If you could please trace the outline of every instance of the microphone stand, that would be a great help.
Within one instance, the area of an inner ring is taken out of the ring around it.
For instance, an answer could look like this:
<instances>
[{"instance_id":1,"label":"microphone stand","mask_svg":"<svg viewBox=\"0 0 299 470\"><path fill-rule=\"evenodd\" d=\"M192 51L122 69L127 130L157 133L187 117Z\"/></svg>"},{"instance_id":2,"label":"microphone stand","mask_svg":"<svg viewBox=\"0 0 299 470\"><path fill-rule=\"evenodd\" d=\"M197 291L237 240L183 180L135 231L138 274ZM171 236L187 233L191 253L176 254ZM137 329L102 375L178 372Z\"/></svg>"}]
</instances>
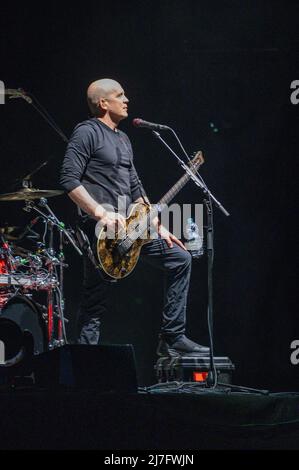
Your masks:
<instances>
[{"instance_id":1,"label":"microphone stand","mask_svg":"<svg viewBox=\"0 0 299 470\"><path fill-rule=\"evenodd\" d=\"M61 138L63 142L67 144L69 140L46 109L37 99L33 94L25 91L21 88L17 89L18 90L8 89L7 92L11 95L10 98L22 98L36 110L40 115L48 124ZM42 168L47 165L54 159L54 155L53 155L44 161L38 166L28 175L20 179L15 182L16 185L22 182L22 186L27 188L32 186L31 181L31 177L36 173Z\"/></svg>"},{"instance_id":2,"label":"microphone stand","mask_svg":"<svg viewBox=\"0 0 299 470\"><path fill-rule=\"evenodd\" d=\"M218 383L216 370L214 360L213 324L213 273L214 251L214 236L213 213L213 203L225 216L229 216L229 213L216 198L211 192L199 174L196 176L185 163L173 150L161 136L159 132L153 130L152 133L175 157L180 165L189 176L192 181L203 191L205 197L204 202L207 214L207 246L208 268L208 322L210 346L209 361L209 371L207 379L207 385L211 388L216 388L217 385L243 391L255 392L265 394L269 392L266 390L260 390L252 389L247 387L231 385L231 384ZM184 151L186 153L174 131L170 127L169 130L173 132L180 145ZM187 158L189 159L188 155L186 154Z\"/></svg>"},{"instance_id":3,"label":"microphone stand","mask_svg":"<svg viewBox=\"0 0 299 470\"><path fill-rule=\"evenodd\" d=\"M178 161L180 165L193 181L203 192L205 196L204 202L207 212L207 244L208 266L208 321L210 345L210 354L209 352L210 360L209 371L207 379L207 385L210 387L216 387L217 383L217 373L215 368L214 359L213 327L213 272L214 250L214 240L213 217L212 201L226 216L230 216L228 212L216 198L207 187L205 183L193 173L185 163L171 148L157 131L153 131L154 136L159 139L162 143L175 157Z\"/></svg>"},{"instance_id":4,"label":"microphone stand","mask_svg":"<svg viewBox=\"0 0 299 470\"><path fill-rule=\"evenodd\" d=\"M214 203L224 214L224 215L228 216L230 215L228 212L216 198L207 187L205 183L198 178L190 169L185 163L171 148L161 136L157 131L153 131L154 136L158 138L162 143L175 157L178 161L180 165L193 181L193 182L203 190L204 194L208 196Z\"/></svg>"}]
</instances>

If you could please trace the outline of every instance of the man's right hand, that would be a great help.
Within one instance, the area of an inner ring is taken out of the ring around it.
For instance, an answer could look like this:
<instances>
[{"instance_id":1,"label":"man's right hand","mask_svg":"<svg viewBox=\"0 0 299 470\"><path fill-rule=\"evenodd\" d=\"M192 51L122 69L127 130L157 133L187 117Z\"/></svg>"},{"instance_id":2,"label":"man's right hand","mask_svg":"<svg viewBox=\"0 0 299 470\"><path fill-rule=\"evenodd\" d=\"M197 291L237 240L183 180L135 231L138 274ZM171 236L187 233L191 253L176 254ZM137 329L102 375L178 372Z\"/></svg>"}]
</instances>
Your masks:
<instances>
[{"instance_id":1,"label":"man's right hand","mask_svg":"<svg viewBox=\"0 0 299 470\"><path fill-rule=\"evenodd\" d=\"M85 212L90 215L93 219L98 221L97 227L107 227L107 232L110 231L113 239L113 233L119 232L126 227L125 218L119 214L112 211L106 211L104 207L96 202L90 195L85 188L81 185L73 190L68 194L71 199Z\"/></svg>"},{"instance_id":2,"label":"man's right hand","mask_svg":"<svg viewBox=\"0 0 299 470\"><path fill-rule=\"evenodd\" d=\"M107 227L107 231L114 231L112 232L124 230L126 226L125 219L123 216L115 212L111 212L105 211L105 213L99 219L100 224L103 226Z\"/></svg>"}]
</instances>

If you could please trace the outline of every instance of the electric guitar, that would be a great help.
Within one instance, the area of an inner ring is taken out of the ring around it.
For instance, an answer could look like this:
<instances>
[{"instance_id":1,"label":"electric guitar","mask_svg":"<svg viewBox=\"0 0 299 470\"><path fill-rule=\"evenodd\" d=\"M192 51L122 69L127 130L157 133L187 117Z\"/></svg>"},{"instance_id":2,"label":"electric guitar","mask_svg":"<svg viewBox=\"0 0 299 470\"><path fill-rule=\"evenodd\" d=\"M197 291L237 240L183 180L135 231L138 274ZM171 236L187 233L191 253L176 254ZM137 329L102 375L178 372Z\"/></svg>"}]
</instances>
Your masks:
<instances>
[{"instance_id":1,"label":"electric guitar","mask_svg":"<svg viewBox=\"0 0 299 470\"><path fill-rule=\"evenodd\" d=\"M176 183L160 200L158 204L150 205L143 203L137 203L133 205L129 214L125 221L125 229L118 231L117 229L113 234L113 238L110 237L106 227L102 227L98 232L96 249L99 266L106 275L117 280L127 277L134 269L138 261L142 246L152 240L150 236L151 222L164 206L170 203L171 201L186 184L190 180L190 175L186 172ZM189 165L191 171L196 172L200 166L205 162L201 150L194 155Z\"/></svg>"}]
</instances>

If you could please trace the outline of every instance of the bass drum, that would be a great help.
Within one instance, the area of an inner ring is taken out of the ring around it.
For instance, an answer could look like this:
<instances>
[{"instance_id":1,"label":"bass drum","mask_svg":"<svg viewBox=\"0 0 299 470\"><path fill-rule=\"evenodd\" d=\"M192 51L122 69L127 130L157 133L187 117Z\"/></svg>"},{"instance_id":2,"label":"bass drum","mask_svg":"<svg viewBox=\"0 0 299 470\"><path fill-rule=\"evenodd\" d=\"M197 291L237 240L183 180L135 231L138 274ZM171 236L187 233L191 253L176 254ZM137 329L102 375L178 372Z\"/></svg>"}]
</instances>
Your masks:
<instances>
[{"instance_id":1,"label":"bass drum","mask_svg":"<svg viewBox=\"0 0 299 470\"><path fill-rule=\"evenodd\" d=\"M7 319L17 324L23 332L28 332L32 335L34 342L34 354L39 354L47 350L47 328L40 309L35 302L25 296L16 296L9 300L1 310L0 314L0 318Z\"/></svg>"}]
</instances>

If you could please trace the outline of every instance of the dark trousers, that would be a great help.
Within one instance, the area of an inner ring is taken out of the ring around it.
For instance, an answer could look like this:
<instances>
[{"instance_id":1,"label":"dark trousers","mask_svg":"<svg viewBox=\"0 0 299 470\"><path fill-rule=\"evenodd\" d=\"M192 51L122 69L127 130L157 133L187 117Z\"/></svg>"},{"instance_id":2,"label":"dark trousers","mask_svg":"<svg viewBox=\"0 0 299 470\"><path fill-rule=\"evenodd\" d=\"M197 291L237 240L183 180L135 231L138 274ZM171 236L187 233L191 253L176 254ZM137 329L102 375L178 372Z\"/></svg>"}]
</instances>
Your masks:
<instances>
[{"instance_id":1,"label":"dark trousers","mask_svg":"<svg viewBox=\"0 0 299 470\"><path fill-rule=\"evenodd\" d=\"M165 337L170 336L175 338L185 333L186 313L187 298L189 286L191 270L191 255L175 244L170 249L164 240L157 239L143 246L141 253L142 260L163 271L164 275L164 303L162 315L161 335ZM102 280L100 276L88 258L84 258L84 268L83 297L81 305L80 320L80 328L79 343L84 344L98 344L100 336L100 325L102 314L106 312L109 292L112 286L118 288L113 283Z\"/></svg>"}]
</instances>

